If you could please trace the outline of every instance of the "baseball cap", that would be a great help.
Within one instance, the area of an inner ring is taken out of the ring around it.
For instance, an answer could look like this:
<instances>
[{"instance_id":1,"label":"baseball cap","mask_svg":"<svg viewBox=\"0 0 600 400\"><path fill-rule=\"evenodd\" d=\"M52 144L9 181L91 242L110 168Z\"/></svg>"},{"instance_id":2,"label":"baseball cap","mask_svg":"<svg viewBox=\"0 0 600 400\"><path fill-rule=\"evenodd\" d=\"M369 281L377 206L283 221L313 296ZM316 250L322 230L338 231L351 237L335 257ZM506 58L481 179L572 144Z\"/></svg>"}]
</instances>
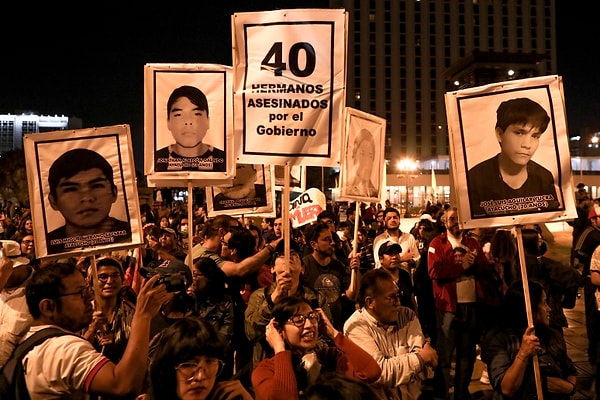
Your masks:
<instances>
[{"instance_id":1,"label":"baseball cap","mask_svg":"<svg viewBox=\"0 0 600 400\"><path fill-rule=\"evenodd\" d=\"M379 247L378 252L379 257L381 257L385 254L398 254L402 252L402 250L401 246L397 243L390 241L386 241Z\"/></svg>"},{"instance_id":2,"label":"baseball cap","mask_svg":"<svg viewBox=\"0 0 600 400\"><path fill-rule=\"evenodd\" d=\"M164 262L157 267L156 268L157 272L162 275L166 274L183 273L189 285L192 281L192 276L190 268L185 264L181 261L177 259L172 259L174 260L169 260Z\"/></svg>"},{"instance_id":3,"label":"baseball cap","mask_svg":"<svg viewBox=\"0 0 600 400\"><path fill-rule=\"evenodd\" d=\"M595 218L600 216L600 214L597 212L595 207L591 207L588 215L588 219Z\"/></svg>"},{"instance_id":4,"label":"baseball cap","mask_svg":"<svg viewBox=\"0 0 600 400\"><path fill-rule=\"evenodd\" d=\"M177 234L175 230L171 228L167 227L161 227L160 229L161 233L167 233L173 235L173 236L177 236Z\"/></svg>"},{"instance_id":5,"label":"baseball cap","mask_svg":"<svg viewBox=\"0 0 600 400\"><path fill-rule=\"evenodd\" d=\"M20 244L18 242L11 240L0 240L2 246L5 250L6 256L10 258L13 262L13 268L23 265L28 265L31 261L27 258L22 256Z\"/></svg>"}]
</instances>

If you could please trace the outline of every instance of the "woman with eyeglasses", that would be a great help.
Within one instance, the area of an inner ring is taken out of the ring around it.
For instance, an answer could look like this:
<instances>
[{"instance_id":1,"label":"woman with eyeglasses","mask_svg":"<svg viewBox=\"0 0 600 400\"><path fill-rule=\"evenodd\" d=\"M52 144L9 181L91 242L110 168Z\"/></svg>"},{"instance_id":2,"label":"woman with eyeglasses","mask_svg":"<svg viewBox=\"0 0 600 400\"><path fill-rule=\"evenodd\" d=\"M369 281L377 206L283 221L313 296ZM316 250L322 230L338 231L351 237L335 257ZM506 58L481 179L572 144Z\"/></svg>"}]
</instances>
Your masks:
<instances>
[{"instance_id":1,"label":"woman with eyeglasses","mask_svg":"<svg viewBox=\"0 0 600 400\"><path fill-rule=\"evenodd\" d=\"M83 337L90 341L96 349L115 363L119 362L125 350L130 334L132 321L135 310L135 304L121 297L123 286L123 271L121 263L117 259L110 257L101 257L96 262L98 285L93 281L93 286L101 291L97 297L99 302L94 301L94 312L92 322L88 328L83 333Z\"/></svg>"},{"instance_id":2,"label":"woman with eyeglasses","mask_svg":"<svg viewBox=\"0 0 600 400\"><path fill-rule=\"evenodd\" d=\"M234 399L243 400L249 400L253 399L249 392L243 387L239 380L219 381L224 365L222 358L225 351L225 345L222 338L211 324L204 319L193 317L187 317L179 320L164 330L150 362L149 371L149 377L150 383L147 395L140 397L149 400L179 399L184 400L203 400L208 398L216 400Z\"/></svg>"},{"instance_id":3,"label":"woman with eyeglasses","mask_svg":"<svg viewBox=\"0 0 600 400\"><path fill-rule=\"evenodd\" d=\"M290 296L283 299L274 306L270 323L266 326L266 339L276 355L260 362L252 373L252 383L257 399L282 399L286 400L299 399L309 386L315 382L321 373L334 372L369 383L375 382L381 376L381 369L372 357L340 332L336 330L321 308L313 309L309 301L303 298ZM329 337L336 346L317 348L319 334Z\"/></svg>"}]
</instances>

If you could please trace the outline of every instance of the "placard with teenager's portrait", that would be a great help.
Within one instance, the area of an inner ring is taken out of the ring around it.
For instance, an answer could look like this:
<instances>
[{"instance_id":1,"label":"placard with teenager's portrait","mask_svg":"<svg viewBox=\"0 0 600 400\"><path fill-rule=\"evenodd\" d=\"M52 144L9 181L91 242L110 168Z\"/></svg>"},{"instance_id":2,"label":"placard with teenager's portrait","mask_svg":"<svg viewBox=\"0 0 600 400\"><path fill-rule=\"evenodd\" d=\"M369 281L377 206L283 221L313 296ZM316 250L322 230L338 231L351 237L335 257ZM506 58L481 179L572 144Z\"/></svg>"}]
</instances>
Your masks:
<instances>
[{"instance_id":1,"label":"placard with teenager's portrait","mask_svg":"<svg viewBox=\"0 0 600 400\"><path fill-rule=\"evenodd\" d=\"M454 184L463 228L498 226L536 223L572 219L576 214L573 196L572 175L561 78L556 75L498 83L446 93L446 102L449 126Z\"/></svg>"},{"instance_id":2,"label":"placard with teenager's portrait","mask_svg":"<svg viewBox=\"0 0 600 400\"><path fill-rule=\"evenodd\" d=\"M231 67L209 64L146 64L145 72L145 173L152 177L152 182L184 180L179 186L185 186L188 181L199 183L203 180L229 180L234 173L233 140L233 131L232 76Z\"/></svg>"},{"instance_id":3,"label":"placard with teenager's portrait","mask_svg":"<svg viewBox=\"0 0 600 400\"><path fill-rule=\"evenodd\" d=\"M245 214L269 214L274 213L275 193L273 185L273 175L272 166L260 164L237 164L235 176L231 185L206 187L208 215L210 216L222 214L237 215Z\"/></svg>"},{"instance_id":4,"label":"placard with teenager's portrait","mask_svg":"<svg viewBox=\"0 0 600 400\"><path fill-rule=\"evenodd\" d=\"M345 126L343 138L343 144L340 189L340 199L369 202L379 202L381 196L380 192L382 187L384 166L384 152L386 119L346 106L345 113Z\"/></svg>"},{"instance_id":5,"label":"placard with teenager's portrait","mask_svg":"<svg viewBox=\"0 0 600 400\"><path fill-rule=\"evenodd\" d=\"M24 144L30 199L40 199L32 202L31 208L34 227L36 255L41 258L52 258L97 253L139 246L143 243L140 214L130 133L128 124L106 127L24 135Z\"/></svg>"}]
</instances>

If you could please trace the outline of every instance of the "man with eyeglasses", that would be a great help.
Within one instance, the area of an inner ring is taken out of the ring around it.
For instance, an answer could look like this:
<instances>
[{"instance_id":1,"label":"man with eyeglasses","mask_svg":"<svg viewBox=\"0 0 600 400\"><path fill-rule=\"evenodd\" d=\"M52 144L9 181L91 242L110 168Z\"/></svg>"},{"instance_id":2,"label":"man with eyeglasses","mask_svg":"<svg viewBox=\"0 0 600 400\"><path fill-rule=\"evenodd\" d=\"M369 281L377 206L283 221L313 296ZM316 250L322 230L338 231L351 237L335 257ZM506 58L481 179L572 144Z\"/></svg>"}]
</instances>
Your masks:
<instances>
[{"instance_id":1,"label":"man with eyeglasses","mask_svg":"<svg viewBox=\"0 0 600 400\"><path fill-rule=\"evenodd\" d=\"M425 338L418 319L414 311L400 304L401 294L390 273L383 269L375 269L367 272L361 278L358 302L360 309L356 310L344 324L344 334L374 358L382 369L381 377L372 386L382 398L397 400L418 400L422 391L422 381L432 377L438 358L436 351Z\"/></svg>"},{"instance_id":2,"label":"man with eyeglasses","mask_svg":"<svg viewBox=\"0 0 600 400\"><path fill-rule=\"evenodd\" d=\"M208 257L214 260L220 268L224 271L228 278L235 277L244 277L259 270L262 265L267 262L274 252L274 248L281 239L281 238L267 244L259 251L246 258L237 261L225 260L221 255L223 243L226 234L234 227L242 228L236 219L228 215L218 215L206 223L202 233L203 238L203 242L193 247L191 254L187 256L185 263L189 266L189 257L195 260L201 257Z\"/></svg>"},{"instance_id":3,"label":"man with eyeglasses","mask_svg":"<svg viewBox=\"0 0 600 400\"><path fill-rule=\"evenodd\" d=\"M25 339L46 328L57 327L65 331L65 335L49 338L29 351L23 359L26 385L31 398L65 398L74 399L85 398L87 394L122 396L130 394L139 394L142 388L146 370L149 344L150 323L153 316L157 314L162 304L173 298L173 293L167 293L164 284L155 286L159 277L158 273L143 284L138 294L135 313L132 320L130 337L122 358L116 365L105 356L94 349L91 343L75 333L88 326L92 319L93 308L92 303L93 293L81 271L73 263L53 263L35 271L26 287L26 299L29 310L34 319L33 324L23 339Z\"/></svg>"},{"instance_id":4,"label":"man with eyeglasses","mask_svg":"<svg viewBox=\"0 0 600 400\"><path fill-rule=\"evenodd\" d=\"M1 248L0 271L0 367L4 366L21 338L27 331L32 323L33 319L27 307L25 296L25 286L33 272L33 268L30 264L30 260L22 255L20 246L17 242L10 240L0 240Z\"/></svg>"},{"instance_id":5,"label":"man with eyeglasses","mask_svg":"<svg viewBox=\"0 0 600 400\"><path fill-rule=\"evenodd\" d=\"M290 243L290 258L287 263L284 256L284 241L280 241L276 247L270 272L275 275L275 282L268 286L254 291L251 295L245 313L245 329L248 339L254 343L254 350L252 359L253 369L261 361L267 357L270 347L265 338L265 329L272 317L271 310L279 301L289 295L303 297L313 304L313 308L321 307L331 320L331 313L327 304L321 305L318 292L302 283L301 276L304 270L298 244L293 239Z\"/></svg>"}]
</instances>

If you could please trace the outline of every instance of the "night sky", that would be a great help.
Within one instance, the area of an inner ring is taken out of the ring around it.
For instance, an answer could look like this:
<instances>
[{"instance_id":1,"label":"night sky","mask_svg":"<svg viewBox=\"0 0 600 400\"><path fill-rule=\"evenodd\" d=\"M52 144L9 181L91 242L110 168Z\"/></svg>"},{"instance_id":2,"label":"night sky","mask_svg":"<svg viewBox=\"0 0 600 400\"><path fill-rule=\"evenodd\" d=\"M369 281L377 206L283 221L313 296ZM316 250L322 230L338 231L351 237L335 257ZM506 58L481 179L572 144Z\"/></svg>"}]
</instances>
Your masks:
<instances>
[{"instance_id":1,"label":"night sky","mask_svg":"<svg viewBox=\"0 0 600 400\"><path fill-rule=\"evenodd\" d=\"M276 8L319 7L328 1L306 1L284 0L274 1L224 0L217 2L199 1L190 6L180 3L160 2L159 6L147 4L142 8L127 10L121 6L97 8L83 12L77 9L59 10L55 8L14 10L13 16L3 15L15 22L0 26L0 41L3 55L0 64L0 113L17 113L30 110L44 114L82 117L84 127L95 127L123 124L131 125L137 169L143 170L143 66L147 63L211 63L231 65L231 28L230 17L234 12L268 10ZM574 135L580 128L588 126L600 127L600 74L596 71L599 60L597 33L591 31L595 25L594 14L588 11L578 15L563 9L566 2L557 1L558 74L563 76L570 135ZM32 3L25 3L27 7L33 7Z\"/></svg>"}]
</instances>

